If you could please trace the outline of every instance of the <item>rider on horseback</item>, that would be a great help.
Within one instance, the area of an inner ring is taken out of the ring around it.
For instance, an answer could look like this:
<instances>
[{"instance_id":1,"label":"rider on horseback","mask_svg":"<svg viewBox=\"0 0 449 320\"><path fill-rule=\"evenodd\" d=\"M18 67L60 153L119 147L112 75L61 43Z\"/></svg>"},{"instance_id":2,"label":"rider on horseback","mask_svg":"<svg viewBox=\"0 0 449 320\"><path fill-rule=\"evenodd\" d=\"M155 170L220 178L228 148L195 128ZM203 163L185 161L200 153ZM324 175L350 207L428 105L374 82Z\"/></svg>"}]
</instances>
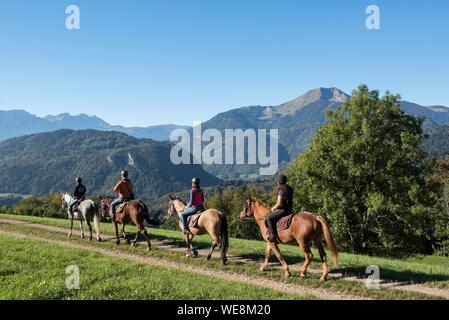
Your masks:
<instances>
[{"instance_id":1,"label":"rider on horseback","mask_svg":"<svg viewBox=\"0 0 449 320\"><path fill-rule=\"evenodd\" d=\"M114 188L114 192L117 192L119 195L119 197L111 203L110 208L110 214L113 220L115 219L116 209L117 206L122 203L132 200L133 196L133 185L131 181L128 177L129 177L128 171L125 170L121 172L121 179L116 185Z\"/></svg>"},{"instance_id":2,"label":"rider on horseback","mask_svg":"<svg viewBox=\"0 0 449 320\"><path fill-rule=\"evenodd\" d=\"M200 180L197 176L192 179L192 188L190 192L188 207L183 211L179 213L183 223L183 234L189 234L190 232L188 226L188 217L197 213L204 210L204 196L203 191L200 187Z\"/></svg>"},{"instance_id":3,"label":"rider on horseback","mask_svg":"<svg viewBox=\"0 0 449 320\"><path fill-rule=\"evenodd\" d=\"M287 177L284 175L280 175L278 178L278 187L279 185L278 194L278 199L276 205L271 209L271 213L265 218L265 222L267 226L269 234L267 240L273 242L275 242L277 238L276 233L277 226L277 222L283 217L287 216L293 213L293 188L287 184Z\"/></svg>"},{"instance_id":4,"label":"rider on horseback","mask_svg":"<svg viewBox=\"0 0 449 320\"><path fill-rule=\"evenodd\" d=\"M71 214L73 214L73 210L75 206L79 205L84 199L86 192L86 187L82 184L82 180L79 176L76 180L76 184L75 189L73 194L73 198L68 205L70 215Z\"/></svg>"}]
</instances>

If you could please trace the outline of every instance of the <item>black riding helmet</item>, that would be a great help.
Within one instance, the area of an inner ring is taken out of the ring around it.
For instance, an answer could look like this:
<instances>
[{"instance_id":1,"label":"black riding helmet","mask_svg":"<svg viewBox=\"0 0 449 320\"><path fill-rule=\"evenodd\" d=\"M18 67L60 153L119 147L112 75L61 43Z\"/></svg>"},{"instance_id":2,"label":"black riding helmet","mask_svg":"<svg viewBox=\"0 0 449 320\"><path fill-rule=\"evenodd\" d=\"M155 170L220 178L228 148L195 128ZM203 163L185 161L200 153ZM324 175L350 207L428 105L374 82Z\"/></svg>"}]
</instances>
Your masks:
<instances>
[{"instance_id":1,"label":"black riding helmet","mask_svg":"<svg viewBox=\"0 0 449 320\"><path fill-rule=\"evenodd\" d=\"M200 179L198 177L194 177L192 180L192 183L196 185L197 186L201 185L200 184Z\"/></svg>"},{"instance_id":2,"label":"black riding helmet","mask_svg":"<svg viewBox=\"0 0 449 320\"><path fill-rule=\"evenodd\" d=\"M80 184L81 182L82 184L82 180L79 176L77 179L76 177L76 183Z\"/></svg>"},{"instance_id":3,"label":"black riding helmet","mask_svg":"<svg viewBox=\"0 0 449 320\"><path fill-rule=\"evenodd\" d=\"M124 178L128 178L129 174L128 175L128 171L124 170L121 172L121 176Z\"/></svg>"},{"instance_id":4,"label":"black riding helmet","mask_svg":"<svg viewBox=\"0 0 449 320\"><path fill-rule=\"evenodd\" d=\"M278 176L278 182L280 185L284 185L286 184L288 180L286 176L282 174Z\"/></svg>"}]
</instances>

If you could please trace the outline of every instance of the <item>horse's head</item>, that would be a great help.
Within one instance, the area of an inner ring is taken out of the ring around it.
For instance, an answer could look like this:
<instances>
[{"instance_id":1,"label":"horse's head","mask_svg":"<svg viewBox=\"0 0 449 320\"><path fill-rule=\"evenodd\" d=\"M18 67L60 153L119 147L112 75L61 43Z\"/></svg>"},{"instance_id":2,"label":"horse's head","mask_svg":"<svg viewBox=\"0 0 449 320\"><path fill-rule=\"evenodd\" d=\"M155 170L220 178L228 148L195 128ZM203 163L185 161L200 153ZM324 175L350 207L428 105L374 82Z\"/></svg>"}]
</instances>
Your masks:
<instances>
[{"instance_id":1,"label":"horse's head","mask_svg":"<svg viewBox=\"0 0 449 320\"><path fill-rule=\"evenodd\" d=\"M255 200L250 197L248 197L248 198L245 202L243 209L239 215L240 219L246 219L254 216L253 207Z\"/></svg>"},{"instance_id":2,"label":"horse's head","mask_svg":"<svg viewBox=\"0 0 449 320\"><path fill-rule=\"evenodd\" d=\"M68 208L68 204L70 200L71 196L68 194L66 193L62 195L61 200L62 204L61 207L63 210L67 210Z\"/></svg>"},{"instance_id":3,"label":"horse's head","mask_svg":"<svg viewBox=\"0 0 449 320\"><path fill-rule=\"evenodd\" d=\"M169 205L168 213L170 217L176 214L181 211L186 207L186 203L181 200L178 196L169 195L170 200Z\"/></svg>"},{"instance_id":4,"label":"horse's head","mask_svg":"<svg viewBox=\"0 0 449 320\"><path fill-rule=\"evenodd\" d=\"M100 202L100 209L103 216L103 217L107 218L110 216L109 209L111 202L112 204L113 198L111 197L105 197L99 196Z\"/></svg>"}]
</instances>

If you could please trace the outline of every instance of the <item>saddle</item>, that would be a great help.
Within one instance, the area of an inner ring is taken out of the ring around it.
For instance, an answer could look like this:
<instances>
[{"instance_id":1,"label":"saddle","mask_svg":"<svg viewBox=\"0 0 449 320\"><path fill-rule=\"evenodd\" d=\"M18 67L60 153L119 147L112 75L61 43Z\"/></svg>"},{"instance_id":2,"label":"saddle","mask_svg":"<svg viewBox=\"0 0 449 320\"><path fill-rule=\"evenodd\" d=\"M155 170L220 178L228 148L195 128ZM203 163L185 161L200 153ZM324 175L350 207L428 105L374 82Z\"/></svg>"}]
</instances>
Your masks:
<instances>
[{"instance_id":1,"label":"saddle","mask_svg":"<svg viewBox=\"0 0 449 320\"><path fill-rule=\"evenodd\" d=\"M196 227L198 223L199 219L201 215L204 211L205 210L202 210L197 213L193 215L188 217L188 226L191 227Z\"/></svg>"},{"instance_id":2,"label":"saddle","mask_svg":"<svg viewBox=\"0 0 449 320\"><path fill-rule=\"evenodd\" d=\"M295 214L290 214L290 215L283 217L277 222L277 229L278 231L283 230L285 230L289 228L291 224L293 218Z\"/></svg>"},{"instance_id":3,"label":"saddle","mask_svg":"<svg viewBox=\"0 0 449 320\"><path fill-rule=\"evenodd\" d=\"M129 201L127 201L125 202L120 204L116 209L116 214L119 213L123 213L124 210L127 205L128 205Z\"/></svg>"}]
</instances>

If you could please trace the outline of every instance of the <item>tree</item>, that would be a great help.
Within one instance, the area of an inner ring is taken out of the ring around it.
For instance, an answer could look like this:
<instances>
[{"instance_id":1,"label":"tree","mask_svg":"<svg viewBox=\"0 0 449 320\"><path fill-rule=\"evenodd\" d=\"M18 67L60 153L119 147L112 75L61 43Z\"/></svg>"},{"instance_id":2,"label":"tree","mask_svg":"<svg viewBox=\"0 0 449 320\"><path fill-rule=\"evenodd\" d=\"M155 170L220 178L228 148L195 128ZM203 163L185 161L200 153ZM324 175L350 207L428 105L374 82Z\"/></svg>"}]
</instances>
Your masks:
<instances>
[{"instance_id":1,"label":"tree","mask_svg":"<svg viewBox=\"0 0 449 320\"><path fill-rule=\"evenodd\" d=\"M352 252L372 254L388 254L427 250L432 225L431 220L433 212L423 183L423 160L425 155L420 147L423 135L422 126L423 120L404 113L399 104L400 97L388 93L380 99L378 91L371 91L363 84L343 106L328 114L328 123L317 132L308 150L295 161L287 170L292 184L296 190L296 203L304 210L312 210L326 216L332 224L333 231L341 248Z\"/></svg>"}]
</instances>

